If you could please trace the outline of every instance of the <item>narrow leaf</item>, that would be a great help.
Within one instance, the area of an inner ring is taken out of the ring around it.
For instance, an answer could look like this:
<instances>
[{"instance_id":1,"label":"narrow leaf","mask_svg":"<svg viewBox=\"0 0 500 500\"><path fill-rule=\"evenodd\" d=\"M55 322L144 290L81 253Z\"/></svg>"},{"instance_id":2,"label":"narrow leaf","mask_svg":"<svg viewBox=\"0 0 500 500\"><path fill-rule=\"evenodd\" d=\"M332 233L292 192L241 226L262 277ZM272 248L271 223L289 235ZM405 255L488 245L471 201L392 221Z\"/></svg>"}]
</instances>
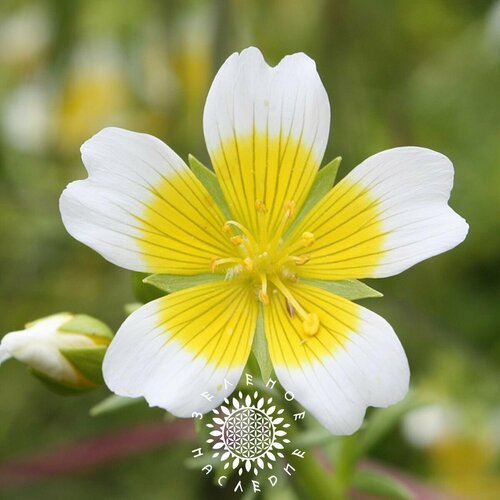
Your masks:
<instances>
[{"instance_id":1,"label":"narrow leaf","mask_svg":"<svg viewBox=\"0 0 500 500\"><path fill-rule=\"evenodd\" d=\"M342 159L341 157L337 157L319 170L313 183L306 201L295 219L286 232L285 237L294 230L305 216L326 194L332 187L335 181L338 170Z\"/></svg>"},{"instance_id":2,"label":"narrow leaf","mask_svg":"<svg viewBox=\"0 0 500 500\"><path fill-rule=\"evenodd\" d=\"M99 416L110 413L122 410L122 409L145 402L142 398L131 398L114 395L110 395L102 401L90 409L90 416Z\"/></svg>"},{"instance_id":3,"label":"narrow leaf","mask_svg":"<svg viewBox=\"0 0 500 500\"><path fill-rule=\"evenodd\" d=\"M354 476L352 482L352 486L360 491L388 499L397 500L412 500L415 496L402 483L389 476L379 472L364 470L358 470Z\"/></svg>"},{"instance_id":4,"label":"narrow leaf","mask_svg":"<svg viewBox=\"0 0 500 500\"><path fill-rule=\"evenodd\" d=\"M212 274L209 273L205 274L190 276L186 276L163 274L153 274L143 279L144 283L151 285L165 292L170 293L210 282L220 281L224 279L224 276L219 274Z\"/></svg>"},{"instance_id":5,"label":"narrow leaf","mask_svg":"<svg viewBox=\"0 0 500 500\"><path fill-rule=\"evenodd\" d=\"M259 308L259 312L257 320L256 329L253 342L252 349L254 355L259 367L263 381L268 381L272 374L273 368L268 349L267 340L265 336L262 311L262 308Z\"/></svg>"},{"instance_id":6,"label":"narrow leaf","mask_svg":"<svg viewBox=\"0 0 500 500\"><path fill-rule=\"evenodd\" d=\"M231 219L231 213L225 199L216 176L214 172L204 165L191 154L188 157L189 164L191 169L194 174L207 190L221 209L228 220Z\"/></svg>"},{"instance_id":7,"label":"narrow leaf","mask_svg":"<svg viewBox=\"0 0 500 500\"><path fill-rule=\"evenodd\" d=\"M363 298L375 298L384 296L381 293L358 280L352 280L332 281L308 279L301 279L301 283L315 286L350 300L362 299Z\"/></svg>"}]
</instances>

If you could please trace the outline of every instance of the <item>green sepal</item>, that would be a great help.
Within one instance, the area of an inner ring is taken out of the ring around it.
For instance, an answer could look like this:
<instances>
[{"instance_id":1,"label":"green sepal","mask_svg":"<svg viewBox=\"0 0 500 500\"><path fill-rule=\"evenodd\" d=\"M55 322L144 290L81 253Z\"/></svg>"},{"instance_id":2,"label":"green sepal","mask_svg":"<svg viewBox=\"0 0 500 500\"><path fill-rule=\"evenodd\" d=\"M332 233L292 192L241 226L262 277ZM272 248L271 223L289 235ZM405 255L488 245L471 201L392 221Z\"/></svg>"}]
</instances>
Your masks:
<instances>
[{"instance_id":1,"label":"green sepal","mask_svg":"<svg viewBox=\"0 0 500 500\"><path fill-rule=\"evenodd\" d=\"M94 384L99 385L104 384L102 373L102 364L107 347L108 346L97 346L93 347L74 349L60 349L60 353L87 379Z\"/></svg>"},{"instance_id":2,"label":"green sepal","mask_svg":"<svg viewBox=\"0 0 500 500\"><path fill-rule=\"evenodd\" d=\"M349 280L333 281L309 279L300 278L300 283L318 287L322 289L350 300L355 300L365 298L376 298L384 296L381 293L358 280Z\"/></svg>"},{"instance_id":3,"label":"green sepal","mask_svg":"<svg viewBox=\"0 0 500 500\"><path fill-rule=\"evenodd\" d=\"M83 314L78 314L58 328L58 331L62 333L73 333L89 336L102 337L112 339L114 334L106 324L99 320L90 316Z\"/></svg>"},{"instance_id":4,"label":"green sepal","mask_svg":"<svg viewBox=\"0 0 500 500\"><path fill-rule=\"evenodd\" d=\"M267 340L265 334L262 311L262 307L259 307L259 311L256 326L252 347L252 351L260 370L262 381L267 382L271 376L273 371L273 367L268 350Z\"/></svg>"},{"instance_id":5,"label":"green sepal","mask_svg":"<svg viewBox=\"0 0 500 500\"><path fill-rule=\"evenodd\" d=\"M145 402L142 398L131 398L119 396L113 394L109 396L99 403L91 408L89 412L92 417L99 416L110 413L116 412L134 405Z\"/></svg>"},{"instance_id":6,"label":"green sepal","mask_svg":"<svg viewBox=\"0 0 500 500\"><path fill-rule=\"evenodd\" d=\"M170 293L210 282L214 282L224 280L224 275L208 273L204 274L190 276L186 276L163 274L152 274L143 279L144 283L151 285L165 292Z\"/></svg>"},{"instance_id":7,"label":"green sepal","mask_svg":"<svg viewBox=\"0 0 500 500\"><path fill-rule=\"evenodd\" d=\"M144 281L150 274L137 272L132 272L132 286L135 299L143 304L150 302L159 298L165 295L165 293L159 291L158 288L149 284Z\"/></svg>"},{"instance_id":8,"label":"green sepal","mask_svg":"<svg viewBox=\"0 0 500 500\"><path fill-rule=\"evenodd\" d=\"M94 388L95 386L82 387L78 387L71 385L65 384L61 382L56 381L44 374L31 368L30 367L29 372L36 378L48 389L52 392L59 395L66 396L70 396L79 395L89 390Z\"/></svg>"},{"instance_id":9,"label":"green sepal","mask_svg":"<svg viewBox=\"0 0 500 500\"><path fill-rule=\"evenodd\" d=\"M228 206L216 176L215 173L203 164L196 158L193 155L189 154L188 159L191 170L198 179L204 186L222 211L227 219L231 219L231 212Z\"/></svg>"},{"instance_id":10,"label":"green sepal","mask_svg":"<svg viewBox=\"0 0 500 500\"><path fill-rule=\"evenodd\" d=\"M364 470L359 470L353 475L351 486L362 492L379 496L386 499L397 500L411 500L415 497L402 483L391 477L380 472Z\"/></svg>"},{"instance_id":11,"label":"green sepal","mask_svg":"<svg viewBox=\"0 0 500 500\"><path fill-rule=\"evenodd\" d=\"M285 233L285 238L296 228L305 216L328 192L332 188L335 181L342 158L341 157L337 157L319 170L313 183L308 196L303 206L295 219Z\"/></svg>"}]
</instances>

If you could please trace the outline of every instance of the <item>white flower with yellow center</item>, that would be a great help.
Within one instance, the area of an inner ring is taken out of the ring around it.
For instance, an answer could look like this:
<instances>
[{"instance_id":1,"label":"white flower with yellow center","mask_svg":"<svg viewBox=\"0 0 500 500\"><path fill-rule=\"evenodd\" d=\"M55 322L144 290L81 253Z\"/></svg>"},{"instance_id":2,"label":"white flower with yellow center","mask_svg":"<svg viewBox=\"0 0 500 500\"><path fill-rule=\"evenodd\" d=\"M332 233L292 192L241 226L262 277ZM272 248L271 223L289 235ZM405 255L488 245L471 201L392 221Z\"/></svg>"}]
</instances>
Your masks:
<instances>
[{"instance_id":1,"label":"white flower with yellow center","mask_svg":"<svg viewBox=\"0 0 500 500\"><path fill-rule=\"evenodd\" d=\"M183 276L193 285L144 305L125 321L108 349L103 366L105 382L114 393L124 396L146 398L150 405L159 406L182 418L217 407L234 390L249 356L260 313L275 374L286 388L333 433L350 434L360 426L367 405L385 407L402 399L408 390L409 366L401 345L389 323L374 313L330 291L329 285L344 280L392 276L427 258L453 248L464 239L469 226L448 205L454 170L448 158L436 152L418 147L395 148L371 156L337 184L313 207L308 204L327 142L330 118L329 101L312 60L302 53L286 57L274 68L268 67L258 49L251 48L230 56L217 74L208 95L204 113L204 134L218 184L211 190L197 176L168 146L152 136L111 128L103 130L82 146L82 157L89 173L88 179L70 184L61 197L61 213L68 232L118 266L137 271ZM198 396L204 391L215 396L209 400Z\"/></svg>"}]
</instances>

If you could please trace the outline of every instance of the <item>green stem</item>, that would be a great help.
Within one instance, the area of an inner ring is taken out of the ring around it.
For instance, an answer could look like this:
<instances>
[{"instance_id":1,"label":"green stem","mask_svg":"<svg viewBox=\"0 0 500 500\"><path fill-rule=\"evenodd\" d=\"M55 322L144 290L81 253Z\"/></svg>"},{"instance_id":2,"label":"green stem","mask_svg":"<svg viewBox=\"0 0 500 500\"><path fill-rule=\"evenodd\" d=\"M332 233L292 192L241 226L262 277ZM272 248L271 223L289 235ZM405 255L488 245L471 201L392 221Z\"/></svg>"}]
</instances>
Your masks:
<instances>
[{"instance_id":1,"label":"green stem","mask_svg":"<svg viewBox=\"0 0 500 500\"><path fill-rule=\"evenodd\" d=\"M357 433L343 438L339 453L338 461L337 461L333 480L337 492L340 498L345 498L353 477L359 457L358 448L358 438Z\"/></svg>"},{"instance_id":2,"label":"green stem","mask_svg":"<svg viewBox=\"0 0 500 500\"><path fill-rule=\"evenodd\" d=\"M295 469L293 476L293 485L298 488L302 498L320 500L340 500L344 497L340 496L335 484L331 480L327 472L324 468L314 457L308 450L303 458L293 455L289 456L289 462Z\"/></svg>"}]
</instances>

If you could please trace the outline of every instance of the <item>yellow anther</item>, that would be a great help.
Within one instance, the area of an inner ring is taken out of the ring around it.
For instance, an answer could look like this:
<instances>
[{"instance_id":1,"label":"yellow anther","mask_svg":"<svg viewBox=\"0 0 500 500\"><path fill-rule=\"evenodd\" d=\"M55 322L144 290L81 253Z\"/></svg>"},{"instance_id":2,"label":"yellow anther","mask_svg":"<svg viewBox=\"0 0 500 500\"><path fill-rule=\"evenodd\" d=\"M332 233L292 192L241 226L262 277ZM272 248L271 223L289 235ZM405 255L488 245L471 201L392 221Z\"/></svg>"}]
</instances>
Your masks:
<instances>
[{"instance_id":1,"label":"yellow anther","mask_svg":"<svg viewBox=\"0 0 500 500\"><path fill-rule=\"evenodd\" d=\"M258 297L259 299L262 304L267 305L269 304L269 297L267 292L262 289L260 289L258 293Z\"/></svg>"},{"instance_id":2,"label":"yellow anther","mask_svg":"<svg viewBox=\"0 0 500 500\"><path fill-rule=\"evenodd\" d=\"M309 336L313 336L316 335L319 329L320 323L318 315L315 313L309 313L303 321L303 323L304 333Z\"/></svg>"},{"instance_id":3,"label":"yellow anther","mask_svg":"<svg viewBox=\"0 0 500 500\"><path fill-rule=\"evenodd\" d=\"M252 259L250 257L246 257L243 261L245 267L247 271L251 272L254 268L254 264Z\"/></svg>"},{"instance_id":4,"label":"yellow anther","mask_svg":"<svg viewBox=\"0 0 500 500\"><path fill-rule=\"evenodd\" d=\"M225 258L213 257L210 262L209 266L210 272L215 273L217 267L222 264L233 264L240 265L241 263L241 259L235 258Z\"/></svg>"},{"instance_id":5,"label":"yellow anther","mask_svg":"<svg viewBox=\"0 0 500 500\"><path fill-rule=\"evenodd\" d=\"M258 212L262 214L268 213L267 212L268 210L263 201L259 199L258 198L255 202L255 207L257 211Z\"/></svg>"},{"instance_id":6,"label":"yellow anther","mask_svg":"<svg viewBox=\"0 0 500 500\"><path fill-rule=\"evenodd\" d=\"M305 247L308 247L312 245L315 241L315 237L313 233L307 231L303 233L301 237L301 241Z\"/></svg>"},{"instance_id":7,"label":"yellow anther","mask_svg":"<svg viewBox=\"0 0 500 500\"><path fill-rule=\"evenodd\" d=\"M218 264L218 257L213 257L210 262L209 268L212 273L215 273L216 268Z\"/></svg>"},{"instance_id":8,"label":"yellow anther","mask_svg":"<svg viewBox=\"0 0 500 500\"><path fill-rule=\"evenodd\" d=\"M288 219L292 217L295 212L296 206L295 200L294 202L293 200L286 203L285 204L285 218Z\"/></svg>"},{"instance_id":9,"label":"yellow anther","mask_svg":"<svg viewBox=\"0 0 500 500\"><path fill-rule=\"evenodd\" d=\"M228 221L226 221L222 227L222 231L225 233L227 233L230 229L230 225Z\"/></svg>"},{"instance_id":10,"label":"yellow anther","mask_svg":"<svg viewBox=\"0 0 500 500\"><path fill-rule=\"evenodd\" d=\"M230 237L231 244L232 243L234 244L232 245L239 246L243 242L243 238L239 235L237 235Z\"/></svg>"},{"instance_id":11,"label":"yellow anther","mask_svg":"<svg viewBox=\"0 0 500 500\"><path fill-rule=\"evenodd\" d=\"M303 265L307 263L311 258L312 257L308 254L306 254L296 257L293 258L297 266L298 265Z\"/></svg>"},{"instance_id":12,"label":"yellow anther","mask_svg":"<svg viewBox=\"0 0 500 500\"><path fill-rule=\"evenodd\" d=\"M258 297L262 304L267 305L269 304L269 297L267 291L267 276L266 274L261 272L259 276L261 281L261 288L258 293Z\"/></svg>"}]
</instances>

